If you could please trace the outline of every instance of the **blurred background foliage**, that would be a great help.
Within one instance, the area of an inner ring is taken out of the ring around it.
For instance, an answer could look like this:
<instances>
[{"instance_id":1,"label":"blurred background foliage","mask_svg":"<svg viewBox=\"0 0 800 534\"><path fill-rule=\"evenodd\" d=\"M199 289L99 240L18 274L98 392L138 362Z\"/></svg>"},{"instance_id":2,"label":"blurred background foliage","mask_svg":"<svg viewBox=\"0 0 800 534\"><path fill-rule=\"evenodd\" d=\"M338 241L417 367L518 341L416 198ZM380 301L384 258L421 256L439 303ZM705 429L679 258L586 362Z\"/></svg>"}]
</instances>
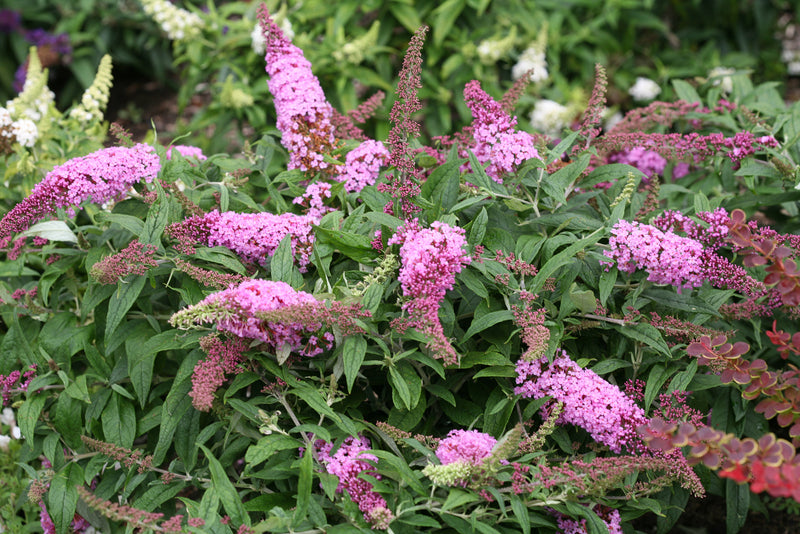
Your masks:
<instances>
[{"instance_id":1,"label":"blurred background foliage","mask_svg":"<svg viewBox=\"0 0 800 534\"><path fill-rule=\"evenodd\" d=\"M766 80L786 80L779 90L790 93L795 79L791 76L792 38L797 15L791 3L783 0L615 0L604 2L589 0L492 1L488 0L393 0L289 1L269 0L268 7L294 35L292 40L305 51L331 103L341 111L349 110L380 89L388 95L383 110L366 128L368 134L385 139L395 77L411 34L422 23L433 28L424 49L423 87L419 95L433 112L424 117L423 134L430 137L456 130L471 121L461 93L466 82L476 79L496 98L513 84L512 72L529 46L544 51L547 73L540 71L516 108L520 117L526 116L540 98L552 99L578 111L584 109L592 85L595 62L605 65L609 74L609 107L623 112L636 105L627 91L641 75L662 86L661 100L674 98L669 80L693 78L701 84L713 69L722 67L748 74L756 84ZM213 152L258 136L274 124L262 56L253 50L251 36L258 2L181 2L176 5L201 15L205 24L199 37L171 42L156 22L146 15L139 0L84 0L66 3L49 0L6 0L0 28L0 101L14 97L14 74L25 61L30 44L44 45L53 88L61 105L74 101L90 83L101 55L112 54L116 86L109 117L149 124L150 108L160 100L175 99L175 136L194 131L198 145ZM149 85L151 103L132 100L130 88ZM232 93L252 99L256 106L242 106L231 100ZM528 121L520 118L520 127L529 128Z\"/></svg>"}]
</instances>

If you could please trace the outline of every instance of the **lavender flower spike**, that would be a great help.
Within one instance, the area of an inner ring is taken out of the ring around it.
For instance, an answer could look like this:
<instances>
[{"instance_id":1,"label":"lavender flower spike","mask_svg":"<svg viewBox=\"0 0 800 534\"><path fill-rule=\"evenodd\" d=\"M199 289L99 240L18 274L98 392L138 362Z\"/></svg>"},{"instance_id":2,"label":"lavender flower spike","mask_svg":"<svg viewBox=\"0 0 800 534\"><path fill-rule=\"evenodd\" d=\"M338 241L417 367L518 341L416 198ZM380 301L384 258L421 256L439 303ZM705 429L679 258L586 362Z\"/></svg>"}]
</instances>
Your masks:
<instances>
[{"instance_id":1,"label":"lavender flower spike","mask_svg":"<svg viewBox=\"0 0 800 534\"><path fill-rule=\"evenodd\" d=\"M50 171L41 182L33 188L31 195L15 206L0 222L0 247L6 247L14 234L25 230L35 222L55 212L59 208L66 208L71 217L81 203L89 200L96 204L122 199L132 186L142 180L149 182L156 178L160 169L160 159L150 145L139 144L131 148L113 147L99 150L88 155L72 159Z\"/></svg>"}]
</instances>

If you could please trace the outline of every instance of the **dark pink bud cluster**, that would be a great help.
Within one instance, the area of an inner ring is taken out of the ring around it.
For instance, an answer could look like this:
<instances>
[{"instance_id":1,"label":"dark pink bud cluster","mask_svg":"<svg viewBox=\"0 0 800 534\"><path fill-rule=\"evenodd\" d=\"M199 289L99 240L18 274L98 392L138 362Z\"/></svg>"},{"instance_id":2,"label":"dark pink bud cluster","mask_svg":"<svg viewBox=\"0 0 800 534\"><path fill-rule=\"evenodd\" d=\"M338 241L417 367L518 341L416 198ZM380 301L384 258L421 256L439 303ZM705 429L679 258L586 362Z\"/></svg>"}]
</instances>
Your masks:
<instances>
[{"instance_id":1,"label":"dark pink bud cluster","mask_svg":"<svg viewBox=\"0 0 800 534\"><path fill-rule=\"evenodd\" d=\"M30 195L8 212L0 222L0 248L8 245L13 234L24 231L37 221L56 212L57 208L65 208L71 216L82 202L89 201L98 204L123 198L133 185L142 181L151 182L157 175L160 169L159 157L150 145L140 144L131 148L117 147L102 149L88 155L72 159L50 171L41 182L34 187Z\"/></svg>"},{"instance_id":2,"label":"dark pink bud cluster","mask_svg":"<svg viewBox=\"0 0 800 534\"><path fill-rule=\"evenodd\" d=\"M31 365L26 371L22 372L18 370L12 371L7 376L0 375L0 393L2 396L2 406L11 404L11 398L13 394L20 392L24 392L33 378L36 372L36 365Z\"/></svg>"},{"instance_id":3,"label":"dark pink bud cluster","mask_svg":"<svg viewBox=\"0 0 800 534\"><path fill-rule=\"evenodd\" d=\"M151 268L156 267L158 263L154 256L157 251L157 247L140 243L138 240L133 240L126 248L115 254L106 257L93 265L90 270L90 275L102 284L113 284L131 274L142 275Z\"/></svg>"},{"instance_id":4,"label":"dark pink bud cluster","mask_svg":"<svg viewBox=\"0 0 800 534\"><path fill-rule=\"evenodd\" d=\"M200 339L200 346L207 354L206 358L200 361L195 365L192 376L192 389L189 394L192 399L193 406L199 411L209 411L212 406L215 392L224 383L226 375L237 374L244 370L241 366L244 360L243 353L249 349L248 344L240 339L229 339L223 340L215 335L210 335Z\"/></svg>"}]
</instances>

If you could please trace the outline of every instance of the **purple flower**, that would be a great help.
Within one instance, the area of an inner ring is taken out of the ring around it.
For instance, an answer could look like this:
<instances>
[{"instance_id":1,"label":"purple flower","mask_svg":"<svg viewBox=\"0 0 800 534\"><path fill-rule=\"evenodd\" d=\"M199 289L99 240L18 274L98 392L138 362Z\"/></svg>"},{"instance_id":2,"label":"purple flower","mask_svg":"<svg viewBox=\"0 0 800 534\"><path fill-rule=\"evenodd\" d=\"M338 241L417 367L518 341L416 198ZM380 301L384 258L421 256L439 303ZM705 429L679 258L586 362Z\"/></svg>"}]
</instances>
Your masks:
<instances>
[{"instance_id":1,"label":"purple flower","mask_svg":"<svg viewBox=\"0 0 800 534\"><path fill-rule=\"evenodd\" d=\"M539 158L538 152L534 147L533 137L528 133L514 130L518 120L511 116L503 109L502 104L497 102L482 90L479 81L473 80L466 85L464 91L465 100L473 115L474 119L471 129L474 144L470 147L481 164L490 162L485 172L498 183L502 183L502 176L511 172L519 165L532 158Z\"/></svg>"},{"instance_id":2,"label":"purple flower","mask_svg":"<svg viewBox=\"0 0 800 534\"><path fill-rule=\"evenodd\" d=\"M50 171L41 182L34 187L30 195L17 205L0 220L0 247L5 247L10 241L13 234L24 231L33 223L55 212L59 208L66 208L71 217L83 201L90 201L96 204L122 199L133 185L143 180L150 182L156 177L160 169L160 159L150 146L142 143L130 148L122 147L105 148L87 155L70 160Z\"/></svg>"},{"instance_id":3,"label":"purple flower","mask_svg":"<svg viewBox=\"0 0 800 534\"><path fill-rule=\"evenodd\" d=\"M371 450L370 441L362 436L357 437L349 436L344 441L332 455L333 443L317 440L314 446L315 455L328 473L335 475L339 478L338 492L346 491L364 515L364 519L378 529L386 529L393 518L385 500L381 495L371 490L374 486L368 481L358 476L363 472L377 479L382 478L368 461L377 462L377 457L364 451Z\"/></svg>"},{"instance_id":4,"label":"purple flower","mask_svg":"<svg viewBox=\"0 0 800 534\"><path fill-rule=\"evenodd\" d=\"M648 280L656 283L675 285L678 289L701 286L705 278L703 271L703 247L701 243L693 239L681 237L669 231L663 232L654 226L643 224L636 221L630 222L621 219L614 225L609 243L610 250L603 251L605 256L615 261L620 271L631 273L638 269L644 269L649 273Z\"/></svg>"},{"instance_id":5,"label":"purple flower","mask_svg":"<svg viewBox=\"0 0 800 534\"><path fill-rule=\"evenodd\" d=\"M336 176L337 180L345 183L345 189L349 192L358 192L365 187L374 184L380 172L380 167L385 164L389 156L389 152L382 143L374 140L366 140L346 155L345 165L341 173Z\"/></svg>"},{"instance_id":6,"label":"purple flower","mask_svg":"<svg viewBox=\"0 0 800 534\"><path fill-rule=\"evenodd\" d=\"M665 159L656 152L640 147L636 147L631 149L619 152L609 157L609 162L628 164L640 170L648 179L658 175L662 175L667 163Z\"/></svg>"},{"instance_id":7,"label":"purple flower","mask_svg":"<svg viewBox=\"0 0 800 534\"><path fill-rule=\"evenodd\" d=\"M21 25L21 16L19 12L9 9L0 9L0 33L11 33L17 31Z\"/></svg>"},{"instance_id":8,"label":"purple flower","mask_svg":"<svg viewBox=\"0 0 800 534\"><path fill-rule=\"evenodd\" d=\"M293 253L296 257L301 271L305 271L310 259L314 236L312 225L319 221L310 215L297 215L290 213L275 215L267 212L255 213L218 212L214 211L204 215L192 217L168 227L168 234L180 241L180 250L189 254L193 253L193 244L200 243L210 247L223 246L235 252L246 260L265 266L285 235L291 235Z\"/></svg>"},{"instance_id":9,"label":"purple flower","mask_svg":"<svg viewBox=\"0 0 800 534\"><path fill-rule=\"evenodd\" d=\"M485 433L473 430L462 430L456 429L449 432L447 437L440 441L435 453L442 465L446 465L456 462L466 462L472 465L477 466L482 464L484 459L490 456L493 448L497 442L495 438Z\"/></svg>"},{"instance_id":10,"label":"purple flower","mask_svg":"<svg viewBox=\"0 0 800 534\"><path fill-rule=\"evenodd\" d=\"M587 430L595 441L605 444L614 452L619 453L624 446L630 448L636 445L637 439L636 428L647 422L644 411L640 408L616 386L609 383L591 370L580 368L562 349L550 364L546 355L531 361L520 359L517 363L517 373L515 393L524 397L537 399L549 396L556 402L563 404L563 410L557 422L573 424Z\"/></svg>"},{"instance_id":11,"label":"purple flower","mask_svg":"<svg viewBox=\"0 0 800 534\"><path fill-rule=\"evenodd\" d=\"M184 145L173 145L167 148L166 157L169 161L171 158L173 148L185 158L193 157L201 161L208 158L203 154L201 149L196 147Z\"/></svg>"},{"instance_id":12,"label":"purple flower","mask_svg":"<svg viewBox=\"0 0 800 534\"><path fill-rule=\"evenodd\" d=\"M289 169L299 169L305 172L330 171L330 164L324 160L324 156L330 153L335 146L334 127L331 122L332 108L326 99L318 80L311 70L311 64L304 56L302 50L292 44L270 17L266 9L259 9L258 17L266 40L266 71L270 78L268 82L269 90L272 95L277 115L277 127L282 133L281 143L288 151L290 155Z\"/></svg>"}]
</instances>

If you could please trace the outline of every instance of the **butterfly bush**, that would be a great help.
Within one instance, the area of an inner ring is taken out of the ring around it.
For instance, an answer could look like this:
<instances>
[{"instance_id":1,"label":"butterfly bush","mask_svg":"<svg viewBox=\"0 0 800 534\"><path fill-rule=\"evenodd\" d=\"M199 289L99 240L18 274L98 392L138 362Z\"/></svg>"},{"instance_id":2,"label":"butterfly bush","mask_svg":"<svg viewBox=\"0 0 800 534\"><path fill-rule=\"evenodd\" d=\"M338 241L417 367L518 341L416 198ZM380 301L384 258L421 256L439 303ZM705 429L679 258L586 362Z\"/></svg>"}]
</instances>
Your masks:
<instances>
[{"instance_id":1,"label":"butterfly bush","mask_svg":"<svg viewBox=\"0 0 800 534\"><path fill-rule=\"evenodd\" d=\"M617 387L611 384L590 370L581 368L561 349L551 363L545 356L530 361L521 359L517 362L516 369L517 375L515 393L525 398L535 398L552 397L552 401L563 403L564 407L559 419L560 422L573 424L587 430L595 440L606 445L613 451L619 453L624 448L631 448L638 443L636 428L648 421L644 412Z\"/></svg>"},{"instance_id":2,"label":"butterfly bush","mask_svg":"<svg viewBox=\"0 0 800 534\"><path fill-rule=\"evenodd\" d=\"M197 324L213 323L218 331L233 334L238 337L262 341L275 350L287 348L304 356L311 357L321 353L325 346L330 347L332 335L326 332L321 339L312 334L322 327L320 323L309 325L297 323L266 321L258 315L262 313L302 304L319 305L318 301L309 293L295 290L285 282L253 279L224 290L213 293L198 303L176 313L170 320L173 325L188 329Z\"/></svg>"},{"instance_id":3,"label":"butterfly bush","mask_svg":"<svg viewBox=\"0 0 800 534\"><path fill-rule=\"evenodd\" d=\"M500 104L483 91L478 81L473 80L467 84L464 90L465 100L474 117L471 131L474 142L472 149L481 164L489 163L485 173L501 184L503 176L514 171L519 165L532 158L539 158L532 136L525 132L515 130L517 120L506 113Z\"/></svg>"},{"instance_id":4,"label":"butterfly bush","mask_svg":"<svg viewBox=\"0 0 800 534\"><path fill-rule=\"evenodd\" d=\"M379 458L367 452L371 449L369 438L349 436L344 441L333 453L334 444L321 440L317 440L314 445L315 456L329 474L339 477L337 492L346 491L352 500L356 503L363 514L365 520L377 529L386 530L394 517L383 497L374 491L371 483L360 476L362 473L371 475L380 480L381 476L377 473L369 462L377 462Z\"/></svg>"},{"instance_id":5,"label":"butterfly bush","mask_svg":"<svg viewBox=\"0 0 800 534\"><path fill-rule=\"evenodd\" d=\"M180 250L189 254L194 253L194 244L200 243L209 247L223 246L237 253L245 260L263 265L267 263L285 236L291 236L291 248L300 268L304 272L310 261L310 256L315 238L312 226L320 221L315 216L286 213L280 215L264 212L256 213L219 212L215 210L207 214L190 217L169 227L166 232L179 241Z\"/></svg>"},{"instance_id":6,"label":"butterfly bush","mask_svg":"<svg viewBox=\"0 0 800 534\"><path fill-rule=\"evenodd\" d=\"M439 306L447 290L452 288L455 281L455 275L461 271L462 267L469 264L471 259L463 248L466 244L464 230L438 221L434 222L428 230L421 227L415 218L404 225L389 239L388 244L400 244L401 268L398 276L406 301L402 306L409 314L408 320L396 323L401 328L415 327L425 332L437 357L444 359L449 365L457 362L458 356L446 338L438 314Z\"/></svg>"},{"instance_id":7,"label":"butterfly bush","mask_svg":"<svg viewBox=\"0 0 800 534\"><path fill-rule=\"evenodd\" d=\"M66 208L68 214L74 216L76 210L82 202L89 201L96 204L123 199L135 184L142 182L152 182L156 177L161 167L159 158L151 146L144 144L139 144L130 148L122 147L111 147L80 157L72 159L50 171L41 182L34 187L30 195L17 205L0 220L0 247L7 246L13 234L24 231L34 223L56 212L57 208Z\"/></svg>"}]
</instances>

